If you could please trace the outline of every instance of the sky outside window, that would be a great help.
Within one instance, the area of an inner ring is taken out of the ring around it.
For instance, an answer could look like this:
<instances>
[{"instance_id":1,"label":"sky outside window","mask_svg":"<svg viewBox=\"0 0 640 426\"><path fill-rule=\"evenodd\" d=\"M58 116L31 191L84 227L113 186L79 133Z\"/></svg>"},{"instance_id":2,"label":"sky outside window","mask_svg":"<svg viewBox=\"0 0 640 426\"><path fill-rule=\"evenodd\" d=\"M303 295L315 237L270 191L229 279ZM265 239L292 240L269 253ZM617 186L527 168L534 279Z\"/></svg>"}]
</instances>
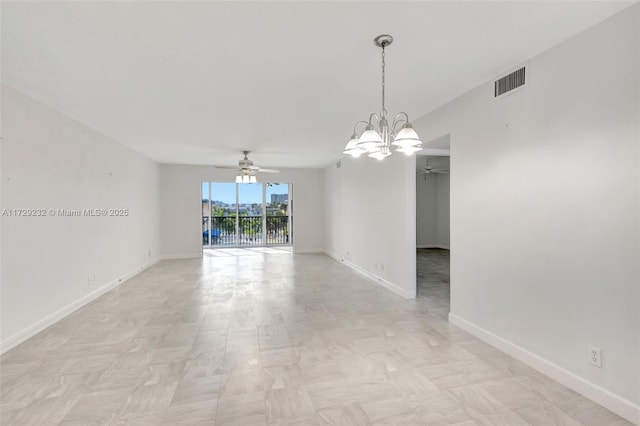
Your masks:
<instances>
[{"instance_id":1,"label":"sky outside window","mask_svg":"<svg viewBox=\"0 0 640 426\"><path fill-rule=\"evenodd\" d=\"M203 182L202 187L202 200L209 200L209 184L211 187L211 193L212 201L219 201L228 204L236 204L236 184L227 182ZM239 184L240 188L240 204L258 204L262 203L262 191L263 183L257 184ZM288 194L288 183L272 183L266 190L266 202L270 204L271 194Z\"/></svg>"}]
</instances>

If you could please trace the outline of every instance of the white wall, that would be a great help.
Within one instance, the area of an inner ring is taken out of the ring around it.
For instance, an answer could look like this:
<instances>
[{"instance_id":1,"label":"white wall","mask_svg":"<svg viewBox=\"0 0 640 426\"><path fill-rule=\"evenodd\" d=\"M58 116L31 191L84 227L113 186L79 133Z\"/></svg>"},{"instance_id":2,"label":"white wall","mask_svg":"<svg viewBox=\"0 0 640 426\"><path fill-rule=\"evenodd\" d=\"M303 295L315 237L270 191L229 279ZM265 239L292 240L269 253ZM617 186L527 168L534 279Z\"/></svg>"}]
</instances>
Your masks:
<instances>
[{"instance_id":1,"label":"white wall","mask_svg":"<svg viewBox=\"0 0 640 426\"><path fill-rule=\"evenodd\" d=\"M3 128L1 152L2 209L46 209L47 217L19 217L3 216L1 220L2 235L1 318L0 338L3 351L19 342L107 288L152 262L158 255L158 209L159 205L158 182L158 164L10 87L2 84L2 108ZM128 217L52 217L49 209L81 209L85 208L113 209L118 208L130 209Z\"/></svg>"},{"instance_id":2,"label":"white wall","mask_svg":"<svg viewBox=\"0 0 640 426\"><path fill-rule=\"evenodd\" d=\"M439 174L436 180L437 186L437 208L436 212L437 228L436 227L437 244L443 247L450 248L450 176L445 174Z\"/></svg>"},{"instance_id":3,"label":"white wall","mask_svg":"<svg viewBox=\"0 0 640 426\"><path fill-rule=\"evenodd\" d=\"M425 181L424 175L418 175L416 178L416 241L417 247L431 247L450 248L450 213L449 202L450 198L449 191L449 175L431 173Z\"/></svg>"},{"instance_id":4,"label":"white wall","mask_svg":"<svg viewBox=\"0 0 640 426\"><path fill-rule=\"evenodd\" d=\"M326 237L326 252L331 256L359 270L404 297L415 297L416 274L415 253L415 158L396 154L381 162L364 157L359 159L343 158L339 169L333 164L325 169Z\"/></svg>"},{"instance_id":5,"label":"white wall","mask_svg":"<svg viewBox=\"0 0 640 426\"><path fill-rule=\"evenodd\" d=\"M173 165L163 164L160 166L161 206L161 253L163 257L197 257L202 255L202 231L201 182L206 181L233 182L236 174L233 170L217 169L211 166ZM324 247L323 194L322 169L292 169L280 168L281 172L277 175L258 175L258 182L267 182L269 178L277 182L292 183L293 227L294 251L299 252L322 252Z\"/></svg>"},{"instance_id":6,"label":"white wall","mask_svg":"<svg viewBox=\"0 0 640 426\"><path fill-rule=\"evenodd\" d=\"M631 416L639 401L639 256L639 152L640 5L639 4L528 61L526 89L494 101L490 81L419 120L414 127L425 140L451 133L451 248L451 319L460 325L508 348L528 351L529 361L538 363L601 402ZM587 364L587 346L591 344L603 348L603 369Z\"/></svg>"}]
</instances>

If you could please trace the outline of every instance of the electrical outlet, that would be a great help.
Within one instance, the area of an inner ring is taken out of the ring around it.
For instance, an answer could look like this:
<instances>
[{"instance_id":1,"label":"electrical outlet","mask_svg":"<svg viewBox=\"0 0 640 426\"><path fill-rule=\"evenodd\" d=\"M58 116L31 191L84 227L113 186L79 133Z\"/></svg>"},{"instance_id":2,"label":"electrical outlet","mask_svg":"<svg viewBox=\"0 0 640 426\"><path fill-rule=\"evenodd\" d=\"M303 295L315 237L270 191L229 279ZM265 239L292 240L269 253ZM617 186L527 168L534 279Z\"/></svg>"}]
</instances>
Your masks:
<instances>
[{"instance_id":1,"label":"electrical outlet","mask_svg":"<svg viewBox=\"0 0 640 426\"><path fill-rule=\"evenodd\" d=\"M602 349L594 346L589 345L588 348L589 363L593 365L601 368L602 366Z\"/></svg>"}]
</instances>

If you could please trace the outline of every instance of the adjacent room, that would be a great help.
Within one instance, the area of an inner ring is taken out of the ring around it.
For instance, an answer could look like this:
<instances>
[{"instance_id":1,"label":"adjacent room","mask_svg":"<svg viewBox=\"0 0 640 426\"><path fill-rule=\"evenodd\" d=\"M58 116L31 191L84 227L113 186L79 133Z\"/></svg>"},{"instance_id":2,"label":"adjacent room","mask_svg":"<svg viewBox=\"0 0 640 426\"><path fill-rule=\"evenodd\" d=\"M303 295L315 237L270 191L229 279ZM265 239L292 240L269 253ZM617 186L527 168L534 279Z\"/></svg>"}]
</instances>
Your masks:
<instances>
[{"instance_id":1,"label":"adjacent room","mask_svg":"<svg viewBox=\"0 0 640 426\"><path fill-rule=\"evenodd\" d=\"M450 156L416 155L416 264L417 268L416 289L416 297L426 299L425 303L429 304L430 313L437 314L446 319L450 311L450 160ZM435 143L429 143L430 149L434 150Z\"/></svg>"},{"instance_id":2,"label":"adjacent room","mask_svg":"<svg viewBox=\"0 0 640 426\"><path fill-rule=\"evenodd\" d=\"M0 212L0 425L572 425L615 426L640 424L640 3L636 1L417 2L29 1L0 2L1 73Z\"/></svg>"}]
</instances>

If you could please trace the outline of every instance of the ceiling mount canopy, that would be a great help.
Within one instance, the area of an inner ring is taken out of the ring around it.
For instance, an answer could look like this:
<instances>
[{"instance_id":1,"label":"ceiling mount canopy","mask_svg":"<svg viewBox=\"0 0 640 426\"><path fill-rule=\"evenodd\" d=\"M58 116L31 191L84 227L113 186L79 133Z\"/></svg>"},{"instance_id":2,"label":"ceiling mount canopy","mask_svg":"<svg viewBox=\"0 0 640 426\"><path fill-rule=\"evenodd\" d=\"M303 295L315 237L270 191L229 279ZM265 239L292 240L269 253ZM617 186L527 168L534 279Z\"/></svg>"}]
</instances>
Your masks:
<instances>
[{"instance_id":1,"label":"ceiling mount canopy","mask_svg":"<svg viewBox=\"0 0 640 426\"><path fill-rule=\"evenodd\" d=\"M393 41L393 37L390 35L385 34L377 36L374 40L374 44L378 47L382 47L381 48L389 46Z\"/></svg>"},{"instance_id":2,"label":"ceiling mount canopy","mask_svg":"<svg viewBox=\"0 0 640 426\"><path fill-rule=\"evenodd\" d=\"M343 153L356 158L366 153L368 157L381 160L392 154L392 148L409 156L422 149L422 143L409 121L408 115L404 112L397 113L389 126L385 104L385 48L392 44L393 37L386 34L377 36L374 40L374 44L382 49L381 61L382 79L382 107L379 115L375 113L370 114L368 121L358 121L354 126L353 133L343 152ZM358 127L361 123L366 125L362 133L358 135Z\"/></svg>"}]
</instances>

